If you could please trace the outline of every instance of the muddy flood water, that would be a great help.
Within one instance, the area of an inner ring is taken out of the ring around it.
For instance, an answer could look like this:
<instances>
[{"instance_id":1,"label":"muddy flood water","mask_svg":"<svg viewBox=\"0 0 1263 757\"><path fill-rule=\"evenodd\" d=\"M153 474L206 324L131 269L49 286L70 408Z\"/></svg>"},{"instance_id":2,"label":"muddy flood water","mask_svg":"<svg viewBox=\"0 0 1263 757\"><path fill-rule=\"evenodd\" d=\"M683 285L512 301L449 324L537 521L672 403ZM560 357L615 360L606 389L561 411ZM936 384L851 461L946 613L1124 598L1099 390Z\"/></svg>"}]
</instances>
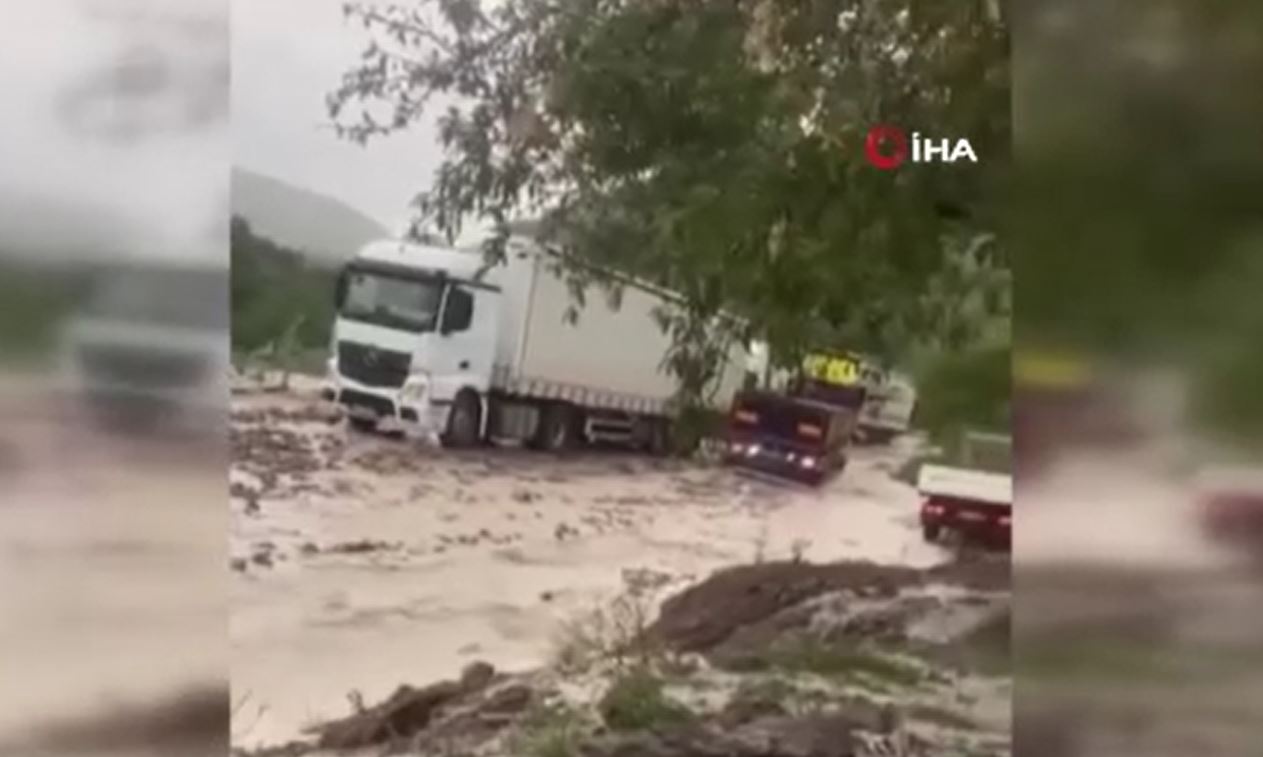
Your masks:
<instances>
[{"instance_id":1,"label":"muddy flood water","mask_svg":"<svg viewBox=\"0 0 1263 757\"><path fill-rule=\"evenodd\" d=\"M912 449L908 444L856 450L844 474L818 490L754 479L730 470L618 453L590 453L563 459L507 448L455 454L418 441L359 435L327 415L308 391L279 394L245 394L234 397L231 520L231 645L235 744L246 747L287 741L312 723L347 712L349 695L376 702L405 680L422 682L452 676L472 660L485 660L509 672L539 666L553 655L561 623L619 594L631 576L681 588L725 565L798 556L813 562L857 558L921 568L945 561L947 553L920 538L915 490L890 476Z\"/></svg>"}]
</instances>

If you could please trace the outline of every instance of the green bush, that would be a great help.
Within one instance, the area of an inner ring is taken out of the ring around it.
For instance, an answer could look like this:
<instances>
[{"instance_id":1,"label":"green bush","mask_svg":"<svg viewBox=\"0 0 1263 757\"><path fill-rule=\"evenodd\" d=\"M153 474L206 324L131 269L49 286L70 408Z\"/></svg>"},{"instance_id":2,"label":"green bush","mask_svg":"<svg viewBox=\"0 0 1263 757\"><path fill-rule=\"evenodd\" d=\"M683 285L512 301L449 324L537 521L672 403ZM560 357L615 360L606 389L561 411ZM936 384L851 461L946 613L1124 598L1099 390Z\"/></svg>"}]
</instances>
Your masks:
<instances>
[{"instance_id":1,"label":"green bush","mask_svg":"<svg viewBox=\"0 0 1263 757\"><path fill-rule=\"evenodd\" d=\"M248 353L271 344L297 322L296 347L307 350L327 347L334 316L334 295L336 272L307 264L302 254L256 235L244 219L233 218L231 239L232 285L232 342L234 351Z\"/></svg>"},{"instance_id":2,"label":"green bush","mask_svg":"<svg viewBox=\"0 0 1263 757\"><path fill-rule=\"evenodd\" d=\"M599 702L598 709L604 721L611 729L627 731L650 728L660 725L683 722L691 718L691 712L665 695L665 681L642 667L629 670L616 679Z\"/></svg>"},{"instance_id":3,"label":"green bush","mask_svg":"<svg viewBox=\"0 0 1263 757\"><path fill-rule=\"evenodd\" d=\"M918 382L918 401L915 424L928 432L932 440L940 444L953 444L965 428L1008 432L1010 425L1011 383L1011 348L1006 345L940 355L931 361Z\"/></svg>"}]
</instances>

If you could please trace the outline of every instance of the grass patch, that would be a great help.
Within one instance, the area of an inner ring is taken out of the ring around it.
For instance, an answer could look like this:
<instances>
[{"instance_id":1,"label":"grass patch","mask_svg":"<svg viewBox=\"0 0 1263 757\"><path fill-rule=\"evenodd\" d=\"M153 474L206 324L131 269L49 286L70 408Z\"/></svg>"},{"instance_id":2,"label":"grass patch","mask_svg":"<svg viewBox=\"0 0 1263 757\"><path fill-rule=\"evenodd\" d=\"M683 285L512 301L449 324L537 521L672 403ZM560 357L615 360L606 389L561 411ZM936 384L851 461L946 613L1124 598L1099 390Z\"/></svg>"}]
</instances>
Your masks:
<instances>
[{"instance_id":1,"label":"grass patch","mask_svg":"<svg viewBox=\"0 0 1263 757\"><path fill-rule=\"evenodd\" d=\"M633 668L616 678L598 704L598 710L607 726L614 730L629 731L681 723L689 720L694 716L689 710L666 695L664 681L645 668Z\"/></svg>"},{"instance_id":2,"label":"grass patch","mask_svg":"<svg viewBox=\"0 0 1263 757\"><path fill-rule=\"evenodd\" d=\"M926 704L913 704L908 711L908 716L913 719L953 730L975 730L979 727L971 718L966 715L941 706Z\"/></svg>"},{"instance_id":3,"label":"grass patch","mask_svg":"<svg viewBox=\"0 0 1263 757\"><path fill-rule=\"evenodd\" d=\"M839 677L860 683L867 682L870 688L876 688L880 691L889 691L889 685L901 687L915 686L924 680L924 672L919 665L880 651L840 647L813 640L801 640L774 648L770 652L768 661L771 667L794 672L811 673L828 677Z\"/></svg>"},{"instance_id":4,"label":"grass patch","mask_svg":"<svg viewBox=\"0 0 1263 757\"><path fill-rule=\"evenodd\" d=\"M933 660L959 670L994 677L1008 677L1013 675L1014 660L1011 649L1011 614L1006 611L986 621L964 637L950 644L926 650L924 655Z\"/></svg>"},{"instance_id":5,"label":"grass patch","mask_svg":"<svg viewBox=\"0 0 1263 757\"><path fill-rule=\"evenodd\" d=\"M512 754L524 757L576 757L581 742L588 730L586 721L582 714L565 704L539 704L529 710L520 724L517 732L509 739L509 747Z\"/></svg>"}]
</instances>

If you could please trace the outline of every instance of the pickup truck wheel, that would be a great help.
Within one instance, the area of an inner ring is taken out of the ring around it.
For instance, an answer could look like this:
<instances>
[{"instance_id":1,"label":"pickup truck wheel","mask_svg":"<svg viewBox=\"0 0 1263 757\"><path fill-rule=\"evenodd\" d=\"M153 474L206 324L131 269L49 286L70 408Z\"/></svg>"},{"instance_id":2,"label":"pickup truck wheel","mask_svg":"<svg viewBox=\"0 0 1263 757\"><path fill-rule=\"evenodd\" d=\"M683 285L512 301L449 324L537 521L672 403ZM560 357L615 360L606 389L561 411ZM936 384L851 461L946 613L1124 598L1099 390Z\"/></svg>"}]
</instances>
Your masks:
<instances>
[{"instance_id":1,"label":"pickup truck wheel","mask_svg":"<svg viewBox=\"0 0 1263 757\"><path fill-rule=\"evenodd\" d=\"M446 429L439 439L444 446L450 448L467 448L475 446L479 442L481 421L481 406L476 396L469 392L464 392L457 395L448 416Z\"/></svg>"},{"instance_id":2,"label":"pickup truck wheel","mask_svg":"<svg viewBox=\"0 0 1263 757\"><path fill-rule=\"evenodd\" d=\"M922 529L924 541L933 543L938 541L939 536L941 535L941 526L937 524L923 524Z\"/></svg>"}]
</instances>

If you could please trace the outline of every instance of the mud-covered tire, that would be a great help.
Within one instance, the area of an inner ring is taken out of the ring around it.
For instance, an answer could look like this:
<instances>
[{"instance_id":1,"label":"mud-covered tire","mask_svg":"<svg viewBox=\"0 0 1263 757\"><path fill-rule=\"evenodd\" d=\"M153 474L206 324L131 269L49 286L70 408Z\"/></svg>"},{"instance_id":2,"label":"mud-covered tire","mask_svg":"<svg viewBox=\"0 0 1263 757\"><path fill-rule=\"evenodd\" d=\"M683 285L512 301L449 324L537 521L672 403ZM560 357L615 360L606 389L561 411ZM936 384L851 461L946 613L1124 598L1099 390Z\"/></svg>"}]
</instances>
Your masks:
<instances>
[{"instance_id":1,"label":"mud-covered tire","mask_svg":"<svg viewBox=\"0 0 1263 757\"><path fill-rule=\"evenodd\" d=\"M671 426L666 420L656 419L649 422L649 430L645 450L653 457L665 457L671 453Z\"/></svg>"},{"instance_id":2,"label":"mud-covered tire","mask_svg":"<svg viewBox=\"0 0 1263 757\"><path fill-rule=\"evenodd\" d=\"M569 451L578 445L578 413L569 405L562 403L549 404L541 409L539 425L531 444L533 448L547 452L558 453Z\"/></svg>"},{"instance_id":3,"label":"mud-covered tire","mask_svg":"<svg viewBox=\"0 0 1263 757\"><path fill-rule=\"evenodd\" d=\"M439 437L443 447L457 449L474 447L479 443L481 435L481 420L482 408L477 396L467 391L458 394L453 403L449 413L445 430Z\"/></svg>"}]
</instances>

